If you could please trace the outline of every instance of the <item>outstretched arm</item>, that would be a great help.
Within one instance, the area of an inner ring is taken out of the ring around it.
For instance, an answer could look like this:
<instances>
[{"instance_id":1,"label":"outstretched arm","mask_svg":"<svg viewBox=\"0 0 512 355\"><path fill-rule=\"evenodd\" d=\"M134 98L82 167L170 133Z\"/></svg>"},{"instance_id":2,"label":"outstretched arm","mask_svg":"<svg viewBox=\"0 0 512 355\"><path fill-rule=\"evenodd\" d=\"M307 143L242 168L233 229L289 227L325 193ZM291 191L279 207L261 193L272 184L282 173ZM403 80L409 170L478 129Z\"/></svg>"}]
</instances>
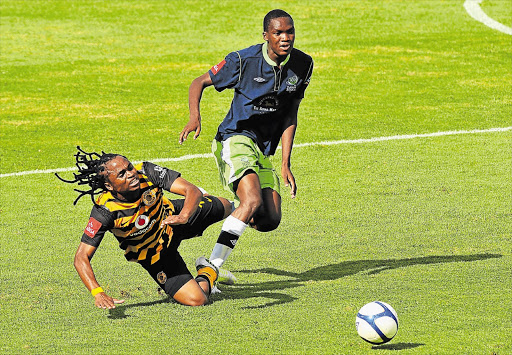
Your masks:
<instances>
[{"instance_id":1,"label":"outstretched arm","mask_svg":"<svg viewBox=\"0 0 512 355\"><path fill-rule=\"evenodd\" d=\"M208 71L206 73L200 76L193 80L189 88L189 121L184 128L181 133L179 139L179 143L182 144L187 138L190 132L195 131L194 138L195 140L199 136L201 129L200 103L203 91L207 87L213 85L213 83L210 77Z\"/></svg>"},{"instance_id":2,"label":"outstretched arm","mask_svg":"<svg viewBox=\"0 0 512 355\"><path fill-rule=\"evenodd\" d=\"M297 190L295 179L291 171L291 156L294 138L297 126L297 118L298 110L301 100L297 99L292 103L284 124L284 130L281 138L282 150L282 162L281 173L285 186L290 186L291 191L290 192L292 198L295 198Z\"/></svg>"},{"instance_id":3,"label":"outstretched arm","mask_svg":"<svg viewBox=\"0 0 512 355\"><path fill-rule=\"evenodd\" d=\"M90 262L97 248L88 244L81 242L76 252L74 262L74 266L83 282L89 291L98 289L100 286L96 279ZM95 300L95 304L98 308L109 309L115 308L115 304L120 304L124 302L124 300L118 300L110 297L103 291L98 293L94 296Z\"/></svg>"}]
</instances>

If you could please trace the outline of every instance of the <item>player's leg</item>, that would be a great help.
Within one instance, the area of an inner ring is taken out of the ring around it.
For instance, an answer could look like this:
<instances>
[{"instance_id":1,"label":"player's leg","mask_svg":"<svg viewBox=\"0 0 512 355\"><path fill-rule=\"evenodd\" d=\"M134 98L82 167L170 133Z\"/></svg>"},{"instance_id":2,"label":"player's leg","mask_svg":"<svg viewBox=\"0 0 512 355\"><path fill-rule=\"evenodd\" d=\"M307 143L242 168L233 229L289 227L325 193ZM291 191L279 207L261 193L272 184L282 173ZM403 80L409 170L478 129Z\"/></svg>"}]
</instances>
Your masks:
<instances>
[{"instance_id":1,"label":"player's leg","mask_svg":"<svg viewBox=\"0 0 512 355\"><path fill-rule=\"evenodd\" d=\"M281 208L281 197L278 192L270 188L264 188L262 191L262 203L261 207L257 210L250 222L250 226L259 231L264 232L272 231L278 227L280 223L282 215Z\"/></svg>"},{"instance_id":2,"label":"player's leg","mask_svg":"<svg viewBox=\"0 0 512 355\"><path fill-rule=\"evenodd\" d=\"M182 258L177 251L170 251L164 255L155 263L150 265L146 264L142 265L165 292L175 300L181 304L191 306L198 306L206 304L210 293L211 287L217 278L217 273L215 269L201 270L198 271L198 276L194 279Z\"/></svg>"},{"instance_id":3,"label":"player's leg","mask_svg":"<svg viewBox=\"0 0 512 355\"><path fill-rule=\"evenodd\" d=\"M176 301L182 304L192 306L198 306L206 304L208 302L208 298L218 277L218 269L213 265L203 256L198 258L196 262L196 267L198 274L194 280L190 280L175 293L173 297Z\"/></svg>"},{"instance_id":4,"label":"player's leg","mask_svg":"<svg viewBox=\"0 0 512 355\"><path fill-rule=\"evenodd\" d=\"M174 300L181 304L189 306L199 306L204 305L208 302L208 298L204 290L200 284L207 284L207 280L202 280L198 281L194 279L190 280L184 285L172 296Z\"/></svg>"},{"instance_id":5,"label":"player's leg","mask_svg":"<svg viewBox=\"0 0 512 355\"><path fill-rule=\"evenodd\" d=\"M259 148L250 138L243 136L232 136L223 142L213 141L212 149L219 169L221 181L226 189L234 192L239 204L224 222L219 237L210 257L211 262L220 268L228 257L250 221L254 222L253 226L262 231L267 231L275 229L281 220L281 202L279 194L279 180L272 166L268 157L264 156ZM223 282L222 277L218 282ZM274 189L275 193L269 190ZM257 214L256 219L252 218Z\"/></svg>"}]
</instances>

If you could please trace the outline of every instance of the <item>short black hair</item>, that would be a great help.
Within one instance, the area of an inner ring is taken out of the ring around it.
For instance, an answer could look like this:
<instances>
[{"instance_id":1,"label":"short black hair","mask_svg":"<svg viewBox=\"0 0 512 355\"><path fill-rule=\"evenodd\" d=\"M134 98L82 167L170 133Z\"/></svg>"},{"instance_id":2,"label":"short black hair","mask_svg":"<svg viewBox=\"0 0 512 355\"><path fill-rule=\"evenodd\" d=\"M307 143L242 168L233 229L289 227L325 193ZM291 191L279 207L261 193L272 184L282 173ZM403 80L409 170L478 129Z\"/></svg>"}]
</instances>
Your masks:
<instances>
[{"instance_id":1,"label":"short black hair","mask_svg":"<svg viewBox=\"0 0 512 355\"><path fill-rule=\"evenodd\" d=\"M279 9L274 9L267 13L263 21L263 31L266 32L269 26L271 20L284 17L289 18L290 18L293 24L293 19L290 14L289 15L286 11Z\"/></svg>"}]
</instances>

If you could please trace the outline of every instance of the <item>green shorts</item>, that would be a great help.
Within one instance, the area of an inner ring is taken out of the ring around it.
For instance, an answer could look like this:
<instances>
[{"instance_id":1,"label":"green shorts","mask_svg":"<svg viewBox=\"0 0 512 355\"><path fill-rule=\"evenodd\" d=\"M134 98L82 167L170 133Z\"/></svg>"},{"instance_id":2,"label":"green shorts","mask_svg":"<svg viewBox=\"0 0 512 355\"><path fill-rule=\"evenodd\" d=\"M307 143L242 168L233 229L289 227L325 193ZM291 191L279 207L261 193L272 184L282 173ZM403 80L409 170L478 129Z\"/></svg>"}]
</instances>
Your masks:
<instances>
[{"instance_id":1,"label":"green shorts","mask_svg":"<svg viewBox=\"0 0 512 355\"><path fill-rule=\"evenodd\" d=\"M241 135L236 135L230 137L224 141L220 142L214 139L212 143L212 150L216 159L221 181L225 189L234 193L237 199L233 186L233 183L240 179L247 171L252 170L258 175L260 183L262 189L267 188L271 188L280 194L280 186L278 176L270 161L269 157L264 155L256 144L251 138Z\"/></svg>"}]
</instances>

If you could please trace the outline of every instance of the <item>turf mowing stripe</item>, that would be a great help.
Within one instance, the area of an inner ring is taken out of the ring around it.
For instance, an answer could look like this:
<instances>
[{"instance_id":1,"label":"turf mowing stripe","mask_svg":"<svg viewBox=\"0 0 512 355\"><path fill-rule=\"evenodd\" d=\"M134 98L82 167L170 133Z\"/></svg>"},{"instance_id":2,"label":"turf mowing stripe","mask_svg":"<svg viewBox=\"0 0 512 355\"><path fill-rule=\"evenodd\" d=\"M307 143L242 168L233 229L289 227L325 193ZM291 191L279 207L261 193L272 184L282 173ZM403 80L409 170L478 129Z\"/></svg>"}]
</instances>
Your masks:
<instances>
[{"instance_id":1,"label":"turf mowing stripe","mask_svg":"<svg viewBox=\"0 0 512 355\"><path fill-rule=\"evenodd\" d=\"M437 137L441 136L466 134L489 133L511 131L512 127L504 127L502 128L496 128L477 130L450 131L421 134L400 135L381 137L377 137L366 139L344 140L314 142L310 143L294 144L293 148L297 148L322 145L358 144L388 141L395 140L403 140L419 138ZM0 178L18 176L64 172L75 171L77 167L70 167L68 168L61 168L41 170L35 170L1 174L0 173ZM201 158L208 158L213 157L213 154L209 153L207 154L199 154L189 155L173 158L164 158L148 159L149 161L157 163L182 161Z\"/></svg>"},{"instance_id":2,"label":"turf mowing stripe","mask_svg":"<svg viewBox=\"0 0 512 355\"><path fill-rule=\"evenodd\" d=\"M480 4L483 0L465 0L464 7L470 16L476 20L491 28L507 34L512 35L512 28L504 25L498 22L491 18L481 9Z\"/></svg>"}]
</instances>

